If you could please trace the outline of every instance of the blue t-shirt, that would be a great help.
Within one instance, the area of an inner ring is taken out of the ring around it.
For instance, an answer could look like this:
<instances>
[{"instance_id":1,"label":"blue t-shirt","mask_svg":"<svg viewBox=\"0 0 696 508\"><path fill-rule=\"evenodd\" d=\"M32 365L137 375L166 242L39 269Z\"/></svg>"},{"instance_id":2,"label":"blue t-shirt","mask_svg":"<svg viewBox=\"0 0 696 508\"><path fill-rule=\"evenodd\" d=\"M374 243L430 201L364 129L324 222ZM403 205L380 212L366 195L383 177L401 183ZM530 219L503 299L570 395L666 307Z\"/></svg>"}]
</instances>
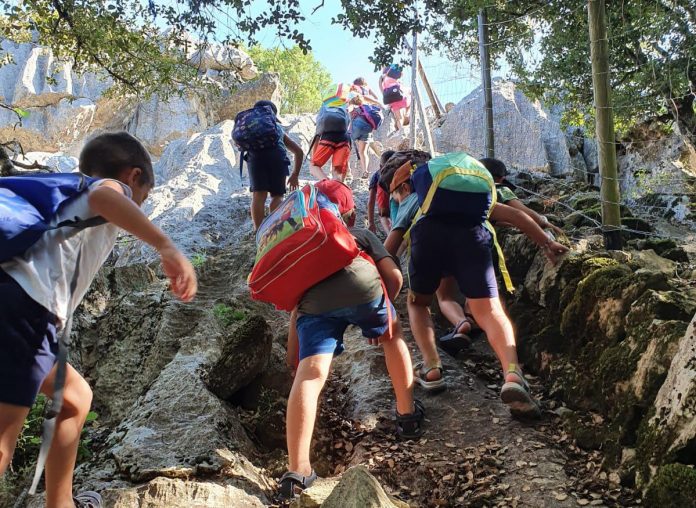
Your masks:
<instances>
[{"instance_id":1,"label":"blue t-shirt","mask_svg":"<svg viewBox=\"0 0 696 508\"><path fill-rule=\"evenodd\" d=\"M398 213L393 221L392 230L407 230L409 229L416 214L419 208L418 197L416 193L412 193L398 205Z\"/></svg>"},{"instance_id":2,"label":"blue t-shirt","mask_svg":"<svg viewBox=\"0 0 696 508\"><path fill-rule=\"evenodd\" d=\"M285 132L280 124L276 124L280 136L280 140L277 146L268 149L248 152L246 157L249 167L249 171L265 170L272 171L276 171L281 170L287 177L290 173L290 166L291 162L284 141Z\"/></svg>"},{"instance_id":3,"label":"blue t-shirt","mask_svg":"<svg viewBox=\"0 0 696 508\"><path fill-rule=\"evenodd\" d=\"M369 180L368 189L371 190L375 188L379 185L380 173L379 171L374 172Z\"/></svg>"}]
</instances>

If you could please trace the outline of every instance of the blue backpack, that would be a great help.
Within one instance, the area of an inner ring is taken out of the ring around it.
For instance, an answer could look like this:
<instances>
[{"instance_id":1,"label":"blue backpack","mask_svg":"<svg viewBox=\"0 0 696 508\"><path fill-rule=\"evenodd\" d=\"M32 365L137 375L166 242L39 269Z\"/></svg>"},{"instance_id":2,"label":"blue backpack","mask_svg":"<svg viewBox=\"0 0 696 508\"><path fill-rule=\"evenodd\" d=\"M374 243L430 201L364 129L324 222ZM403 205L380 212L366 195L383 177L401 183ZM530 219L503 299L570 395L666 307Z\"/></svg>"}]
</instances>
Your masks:
<instances>
[{"instance_id":1,"label":"blue backpack","mask_svg":"<svg viewBox=\"0 0 696 508\"><path fill-rule=\"evenodd\" d=\"M378 129L382 123L383 119L382 109L378 106L374 105L362 105L361 108L360 116L363 117L372 128L374 130Z\"/></svg>"},{"instance_id":2,"label":"blue backpack","mask_svg":"<svg viewBox=\"0 0 696 508\"><path fill-rule=\"evenodd\" d=\"M243 151L255 151L268 149L277 146L282 139L281 133L278 128L276 115L271 107L267 105L263 105L242 111L236 115L235 122L232 134L233 139L239 148Z\"/></svg>"},{"instance_id":3,"label":"blue backpack","mask_svg":"<svg viewBox=\"0 0 696 508\"><path fill-rule=\"evenodd\" d=\"M236 115L232 135L234 141L241 151L239 171L241 179L246 152L253 151L260 151L276 147L280 145L282 141L282 129L280 129L277 122L277 118L270 105L261 105L240 112Z\"/></svg>"},{"instance_id":4,"label":"blue backpack","mask_svg":"<svg viewBox=\"0 0 696 508\"><path fill-rule=\"evenodd\" d=\"M106 222L99 217L82 220L77 217L54 225L55 217L64 207L85 192L91 184L99 180L80 173L70 173L66 174L40 174L0 178L0 263L21 255L41 238L46 231L63 227L83 228L96 226Z\"/></svg>"}]
</instances>

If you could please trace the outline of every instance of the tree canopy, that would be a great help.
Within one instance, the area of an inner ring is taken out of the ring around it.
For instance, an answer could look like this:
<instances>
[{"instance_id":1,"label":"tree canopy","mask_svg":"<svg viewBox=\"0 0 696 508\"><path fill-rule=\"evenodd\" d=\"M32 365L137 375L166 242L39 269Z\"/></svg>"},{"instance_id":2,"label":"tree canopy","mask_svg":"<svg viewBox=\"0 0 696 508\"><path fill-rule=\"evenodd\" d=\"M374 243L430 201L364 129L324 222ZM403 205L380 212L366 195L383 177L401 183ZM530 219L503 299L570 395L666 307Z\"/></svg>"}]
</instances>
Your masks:
<instances>
[{"instance_id":1,"label":"tree canopy","mask_svg":"<svg viewBox=\"0 0 696 508\"><path fill-rule=\"evenodd\" d=\"M310 51L312 42L297 28L305 18L299 0L89 0L26 0L19 2L0 0L6 15L1 24L5 37L14 38L19 34L37 33L39 42L51 47L59 56L73 59L77 67L100 67L110 74L121 90L142 93L176 88L181 83L191 83L196 71L181 63L188 30L205 42L224 28L229 42L253 44L260 30L271 28L303 52ZM505 58L528 94L569 105L579 120L593 109L587 18L587 0L378 0L367 2L341 1L341 11L333 21L359 37L373 37L377 44L372 59L377 67L390 61L412 29L423 33L424 50L446 51L452 59L477 58L477 15L481 7L487 8L491 41L489 48L494 59ZM607 1L611 74L617 119L628 123L648 116L676 122L684 133L696 141L696 115L694 111L694 92L696 85L696 7L695 0L639 0L628 2ZM325 8L321 0L313 10Z\"/></svg>"},{"instance_id":2,"label":"tree canopy","mask_svg":"<svg viewBox=\"0 0 696 508\"><path fill-rule=\"evenodd\" d=\"M298 45L288 48L279 48L269 49L256 45L251 47L248 51L260 71L278 72L283 89L283 102L280 107L281 113L291 113L316 112L321 105L322 99L321 93L331 84L331 76L323 65L315 59L311 52L303 52Z\"/></svg>"}]
</instances>

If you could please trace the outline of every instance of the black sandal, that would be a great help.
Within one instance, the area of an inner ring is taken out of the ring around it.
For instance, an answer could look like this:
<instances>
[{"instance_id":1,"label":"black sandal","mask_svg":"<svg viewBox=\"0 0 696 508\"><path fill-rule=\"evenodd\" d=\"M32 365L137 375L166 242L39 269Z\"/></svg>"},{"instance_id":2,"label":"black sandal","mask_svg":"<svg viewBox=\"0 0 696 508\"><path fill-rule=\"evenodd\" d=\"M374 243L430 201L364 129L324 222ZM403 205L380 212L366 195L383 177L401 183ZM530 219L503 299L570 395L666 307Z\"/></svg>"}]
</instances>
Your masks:
<instances>
[{"instance_id":1,"label":"black sandal","mask_svg":"<svg viewBox=\"0 0 696 508\"><path fill-rule=\"evenodd\" d=\"M414 410L411 414L402 415L396 412L397 435L403 439L416 439L422 436L423 432L422 425L425 414L425 410L423 404L418 400L414 400Z\"/></svg>"},{"instance_id":2,"label":"black sandal","mask_svg":"<svg viewBox=\"0 0 696 508\"><path fill-rule=\"evenodd\" d=\"M473 328L473 322L468 318L466 318L458 323L450 332L439 339L438 342L441 349L451 356L456 356L459 352L470 348L472 341L468 333L459 332L459 330L465 323L469 323L470 327L469 334Z\"/></svg>"},{"instance_id":3,"label":"black sandal","mask_svg":"<svg viewBox=\"0 0 696 508\"><path fill-rule=\"evenodd\" d=\"M291 500L296 498L300 495L302 491L310 487L317 479L317 474L313 469L309 476L303 476L298 473L289 471L284 474L279 481L279 496L281 500Z\"/></svg>"}]
</instances>

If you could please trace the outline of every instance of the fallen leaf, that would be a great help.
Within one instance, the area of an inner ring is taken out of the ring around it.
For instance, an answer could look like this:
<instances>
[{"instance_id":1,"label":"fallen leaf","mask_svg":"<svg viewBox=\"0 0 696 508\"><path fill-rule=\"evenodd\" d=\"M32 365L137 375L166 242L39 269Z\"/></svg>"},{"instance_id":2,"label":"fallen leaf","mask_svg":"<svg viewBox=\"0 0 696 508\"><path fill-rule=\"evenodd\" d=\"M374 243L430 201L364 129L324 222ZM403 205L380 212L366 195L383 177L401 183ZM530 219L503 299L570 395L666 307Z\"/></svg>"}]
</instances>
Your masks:
<instances>
[{"instance_id":1,"label":"fallen leaf","mask_svg":"<svg viewBox=\"0 0 696 508\"><path fill-rule=\"evenodd\" d=\"M567 499L568 497L569 496L565 493L555 493L555 499L559 501L563 501Z\"/></svg>"},{"instance_id":2,"label":"fallen leaf","mask_svg":"<svg viewBox=\"0 0 696 508\"><path fill-rule=\"evenodd\" d=\"M590 501L586 499L582 498L578 499L577 500L577 504L581 506L585 506L590 504Z\"/></svg>"}]
</instances>

